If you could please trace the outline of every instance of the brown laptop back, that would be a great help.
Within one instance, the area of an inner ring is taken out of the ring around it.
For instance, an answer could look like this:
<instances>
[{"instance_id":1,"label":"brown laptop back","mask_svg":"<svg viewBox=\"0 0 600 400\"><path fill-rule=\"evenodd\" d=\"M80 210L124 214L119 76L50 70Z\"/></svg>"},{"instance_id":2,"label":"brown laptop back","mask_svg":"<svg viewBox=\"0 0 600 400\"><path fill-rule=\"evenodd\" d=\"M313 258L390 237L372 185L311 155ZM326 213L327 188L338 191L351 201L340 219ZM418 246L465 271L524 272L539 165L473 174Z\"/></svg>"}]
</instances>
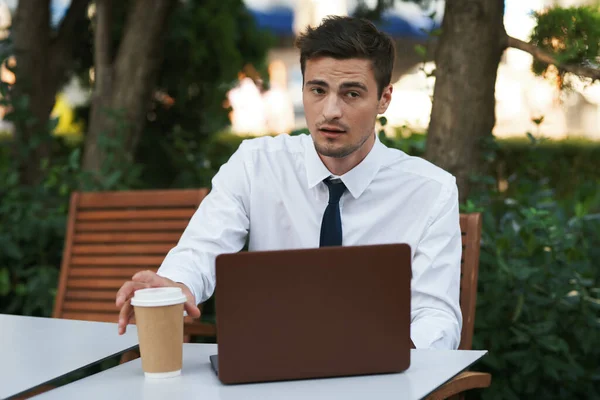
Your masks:
<instances>
[{"instance_id":1,"label":"brown laptop back","mask_svg":"<svg viewBox=\"0 0 600 400\"><path fill-rule=\"evenodd\" d=\"M406 370L410 363L410 296L411 260L410 247L405 244L380 245L223 254L216 258L216 306L218 341L218 378L225 383L239 383L397 372Z\"/></svg>"}]
</instances>

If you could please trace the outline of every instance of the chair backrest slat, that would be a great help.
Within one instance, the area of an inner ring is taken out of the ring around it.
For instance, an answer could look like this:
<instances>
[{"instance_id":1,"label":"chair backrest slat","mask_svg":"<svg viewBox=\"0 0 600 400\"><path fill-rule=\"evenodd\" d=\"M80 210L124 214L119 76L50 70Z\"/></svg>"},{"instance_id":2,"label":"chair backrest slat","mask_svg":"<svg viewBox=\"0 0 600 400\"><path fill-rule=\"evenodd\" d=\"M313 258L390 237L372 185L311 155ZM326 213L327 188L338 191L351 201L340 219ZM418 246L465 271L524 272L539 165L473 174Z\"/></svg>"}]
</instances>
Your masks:
<instances>
[{"instance_id":1,"label":"chair backrest slat","mask_svg":"<svg viewBox=\"0 0 600 400\"><path fill-rule=\"evenodd\" d=\"M205 195L206 189L186 189L182 190L151 190L125 191L107 192L85 193L79 201L79 205L80 209L122 209L132 207L137 209L150 208L156 208L160 209L168 207L188 207L196 205L200 202Z\"/></svg>"},{"instance_id":2,"label":"chair backrest slat","mask_svg":"<svg viewBox=\"0 0 600 400\"><path fill-rule=\"evenodd\" d=\"M209 190L203 189L127 191L88 193L72 193L61 273L53 317L116 322L119 313L114 304L116 292L125 281L138 271L144 269L157 270L168 251L176 245L193 214Z\"/></svg>"}]
</instances>

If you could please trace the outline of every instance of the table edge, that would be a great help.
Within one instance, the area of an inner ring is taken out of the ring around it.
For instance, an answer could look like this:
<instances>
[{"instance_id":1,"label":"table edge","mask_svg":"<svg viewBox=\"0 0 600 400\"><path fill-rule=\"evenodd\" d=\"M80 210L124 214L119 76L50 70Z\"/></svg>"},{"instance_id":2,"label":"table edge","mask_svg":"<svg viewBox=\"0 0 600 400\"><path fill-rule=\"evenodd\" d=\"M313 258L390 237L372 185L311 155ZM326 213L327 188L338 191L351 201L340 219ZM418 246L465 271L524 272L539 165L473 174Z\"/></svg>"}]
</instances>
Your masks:
<instances>
[{"instance_id":1,"label":"table edge","mask_svg":"<svg viewBox=\"0 0 600 400\"><path fill-rule=\"evenodd\" d=\"M42 382L23 391L11 394L10 394L5 398L6 400L25 395L45 385L47 385L69 376L70 375L83 370L99 364L106 360L116 356L121 355L129 351L136 350L139 348L139 344L137 344L125 349L106 356L102 358L77 368L77 369L67 372L61 375L46 381ZM77 379L74 381L67 384L54 387L51 390L67 385L88 377L92 375L90 375ZM31 396L33 397L38 396L37 395Z\"/></svg>"}]
</instances>

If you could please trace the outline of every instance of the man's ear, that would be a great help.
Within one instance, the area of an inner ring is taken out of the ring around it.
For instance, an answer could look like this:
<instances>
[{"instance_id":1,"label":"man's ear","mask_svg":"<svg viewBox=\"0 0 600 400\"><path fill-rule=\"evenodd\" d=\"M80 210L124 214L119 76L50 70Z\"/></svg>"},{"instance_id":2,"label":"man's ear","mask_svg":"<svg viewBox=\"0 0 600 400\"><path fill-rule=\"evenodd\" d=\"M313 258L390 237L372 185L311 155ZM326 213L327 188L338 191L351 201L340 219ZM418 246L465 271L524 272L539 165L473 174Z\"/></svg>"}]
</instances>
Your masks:
<instances>
[{"instance_id":1,"label":"man's ear","mask_svg":"<svg viewBox=\"0 0 600 400\"><path fill-rule=\"evenodd\" d=\"M378 109L378 114L384 114L387 109L391 101L392 97L393 86L390 84L383 89L382 94L379 100Z\"/></svg>"}]
</instances>

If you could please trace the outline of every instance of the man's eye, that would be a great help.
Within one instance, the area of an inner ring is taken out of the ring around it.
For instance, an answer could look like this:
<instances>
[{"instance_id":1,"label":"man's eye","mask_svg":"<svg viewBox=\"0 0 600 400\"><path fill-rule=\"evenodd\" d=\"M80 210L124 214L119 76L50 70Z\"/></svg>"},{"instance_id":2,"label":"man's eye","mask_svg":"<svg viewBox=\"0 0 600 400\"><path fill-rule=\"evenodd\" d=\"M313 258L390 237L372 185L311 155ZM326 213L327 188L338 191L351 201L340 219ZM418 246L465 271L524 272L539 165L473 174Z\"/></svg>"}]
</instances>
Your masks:
<instances>
[{"instance_id":1,"label":"man's eye","mask_svg":"<svg viewBox=\"0 0 600 400\"><path fill-rule=\"evenodd\" d=\"M315 87L317 88L312 88L311 91L315 94L323 94L324 92L325 91L321 88Z\"/></svg>"},{"instance_id":2,"label":"man's eye","mask_svg":"<svg viewBox=\"0 0 600 400\"><path fill-rule=\"evenodd\" d=\"M348 96L352 98L356 98L360 96L358 92L351 91L353 92L348 92L347 95Z\"/></svg>"}]
</instances>

